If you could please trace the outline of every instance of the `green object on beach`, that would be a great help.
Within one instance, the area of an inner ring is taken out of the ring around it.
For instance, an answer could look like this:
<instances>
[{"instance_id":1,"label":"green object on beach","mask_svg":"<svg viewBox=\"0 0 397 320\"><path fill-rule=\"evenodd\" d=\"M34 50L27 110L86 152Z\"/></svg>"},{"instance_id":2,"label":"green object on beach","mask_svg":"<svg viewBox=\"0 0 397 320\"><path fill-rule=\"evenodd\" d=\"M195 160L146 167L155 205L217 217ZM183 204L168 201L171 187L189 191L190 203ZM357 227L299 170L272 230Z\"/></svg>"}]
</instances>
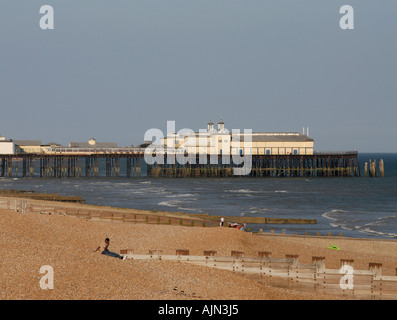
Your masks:
<instances>
[{"instance_id":1,"label":"green object on beach","mask_svg":"<svg viewBox=\"0 0 397 320\"><path fill-rule=\"evenodd\" d=\"M327 247L327 248L335 250L340 250L340 248L335 245L331 244L331 247Z\"/></svg>"}]
</instances>

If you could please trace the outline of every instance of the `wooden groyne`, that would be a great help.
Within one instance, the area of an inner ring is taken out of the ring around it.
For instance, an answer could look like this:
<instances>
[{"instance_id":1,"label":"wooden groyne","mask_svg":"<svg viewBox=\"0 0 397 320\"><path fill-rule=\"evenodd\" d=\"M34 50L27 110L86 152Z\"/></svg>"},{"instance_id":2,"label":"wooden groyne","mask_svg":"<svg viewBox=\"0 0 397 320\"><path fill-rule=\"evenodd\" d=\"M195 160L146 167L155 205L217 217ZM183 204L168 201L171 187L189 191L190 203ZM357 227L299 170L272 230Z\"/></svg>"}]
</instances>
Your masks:
<instances>
[{"instance_id":1,"label":"wooden groyne","mask_svg":"<svg viewBox=\"0 0 397 320\"><path fill-rule=\"evenodd\" d=\"M286 218L266 217L234 216L223 216L225 220L226 226L233 223L244 224L242 223L253 224L317 224L317 219L297 218ZM210 217L215 220L219 222L222 217L220 216L209 216L209 214L195 214L195 216L200 217Z\"/></svg>"},{"instance_id":2,"label":"wooden groyne","mask_svg":"<svg viewBox=\"0 0 397 320\"><path fill-rule=\"evenodd\" d=\"M218 225L218 221L214 221L211 217L197 217L181 212L174 212L143 210L101 206L72 202L46 201L29 198L5 196L0 196L0 208L4 209L11 210L25 214L30 213L36 213L50 215L59 215L70 216L90 220L94 220L118 223L127 223L164 224L173 225L209 227Z\"/></svg>"},{"instance_id":3,"label":"wooden groyne","mask_svg":"<svg viewBox=\"0 0 397 320\"><path fill-rule=\"evenodd\" d=\"M230 177L235 176L235 169L242 166L234 164L232 157L226 157L221 155L204 157L197 155L181 166L176 160L167 162L167 154L164 155L165 163L146 164L144 160L144 153L133 153L121 152L119 153L106 153L72 154L67 153L55 154L32 154L0 155L0 177L41 177L45 178L102 177L125 177L129 178L146 176L151 177ZM341 153L318 153L311 155L300 155L296 154L286 155L252 155L249 159L249 170L246 176L255 177L352 177L361 176L356 152L343 152Z\"/></svg>"},{"instance_id":4,"label":"wooden groyne","mask_svg":"<svg viewBox=\"0 0 397 320\"><path fill-rule=\"evenodd\" d=\"M114 222L179 225L188 226L210 227L219 226L220 217L207 214L190 214L182 212L131 209L83 204L86 202L80 197L71 197L61 196L54 194L42 194L31 192L15 191L11 190L7 194L7 189L0 191L0 208L11 210L18 212L27 213L57 214L73 216L88 219ZM259 217L231 217L224 216L225 220L225 226L227 227L233 223L243 224L244 222L252 224L313 224L317 223L316 219L273 218Z\"/></svg>"},{"instance_id":5,"label":"wooden groyne","mask_svg":"<svg viewBox=\"0 0 397 320\"><path fill-rule=\"evenodd\" d=\"M39 200L52 201L64 202L81 203L85 203L85 199L84 201L81 196L60 196L59 194L51 193L38 193L34 191L13 190L7 189L0 189L0 197L24 198Z\"/></svg>"},{"instance_id":6,"label":"wooden groyne","mask_svg":"<svg viewBox=\"0 0 397 320\"><path fill-rule=\"evenodd\" d=\"M370 300L397 300L397 276L388 276L382 275L382 263L369 262L367 270L358 270L354 268L354 259L340 259L340 269L332 269L326 268L325 257L317 256L312 256L312 263L304 264L299 262L299 255L293 254L288 254L283 258L272 257L272 253L268 251L260 251L256 257L246 257L243 251L231 251L230 256L217 256L217 252L213 250L205 250L202 256L189 255L189 249L176 249L175 255L164 255L160 249L150 250L148 254L134 254L133 250L123 249L120 253L133 260L164 260L226 270L242 275L248 278L270 286L286 288L323 294L332 294L344 298Z\"/></svg>"}]
</instances>

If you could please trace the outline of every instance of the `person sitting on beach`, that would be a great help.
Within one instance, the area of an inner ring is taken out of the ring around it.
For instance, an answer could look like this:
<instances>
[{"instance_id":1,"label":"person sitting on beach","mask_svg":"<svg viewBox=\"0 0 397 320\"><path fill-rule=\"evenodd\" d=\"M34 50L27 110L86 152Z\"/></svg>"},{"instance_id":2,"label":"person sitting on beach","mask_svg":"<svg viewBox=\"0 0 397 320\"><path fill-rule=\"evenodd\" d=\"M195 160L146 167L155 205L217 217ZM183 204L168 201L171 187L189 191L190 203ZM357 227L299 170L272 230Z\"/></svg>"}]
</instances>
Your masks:
<instances>
[{"instance_id":1,"label":"person sitting on beach","mask_svg":"<svg viewBox=\"0 0 397 320\"><path fill-rule=\"evenodd\" d=\"M102 254L117 258L124 260L126 259L126 256L123 257L118 254L114 252L112 252L108 250L109 242L110 242L109 238L106 238L104 242L100 244L96 250L92 252L95 252L100 251Z\"/></svg>"}]
</instances>

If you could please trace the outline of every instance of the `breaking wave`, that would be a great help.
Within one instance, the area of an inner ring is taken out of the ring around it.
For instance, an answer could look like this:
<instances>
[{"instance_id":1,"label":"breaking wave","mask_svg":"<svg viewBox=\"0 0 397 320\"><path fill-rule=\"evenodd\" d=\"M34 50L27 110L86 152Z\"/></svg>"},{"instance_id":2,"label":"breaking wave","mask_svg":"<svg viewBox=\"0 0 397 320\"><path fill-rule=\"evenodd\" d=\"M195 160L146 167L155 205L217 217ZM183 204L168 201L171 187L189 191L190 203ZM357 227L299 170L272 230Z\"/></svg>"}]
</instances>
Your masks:
<instances>
[{"instance_id":1,"label":"breaking wave","mask_svg":"<svg viewBox=\"0 0 397 320\"><path fill-rule=\"evenodd\" d=\"M258 191L247 189L238 189L236 190L226 190L226 192L237 193L241 193L245 194L252 193L260 193L260 191Z\"/></svg>"},{"instance_id":2,"label":"breaking wave","mask_svg":"<svg viewBox=\"0 0 397 320\"><path fill-rule=\"evenodd\" d=\"M175 194L167 196L165 197L170 198L181 198L194 197L199 195L197 194L192 194L189 193L185 194Z\"/></svg>"},{"instance_id":3,"label":"breaking wave","mask_svg":"<svg viewBox=\"0 0 397 320\"><path fill-rule=\"evenodd\" d=\"M349 212L344 210L338 209L333 209L333 210L323 213L322 216L326 218L331 220L336 221L338 220L338 215L342 213L346 213Z\"/></svg>"},{"instance_id":4,"label":"breaking wave","mask_svg":"<svg viewBox=\"0 0 397 320\"><path fill-rule=\"evenodd\" d=\"M328 211L322 214L323 217L332 221L330 224L332 227L339 228L350 231L355 231L369 235L373 235L378 236L392 238L397 238L397 233L377 230L377 228L393 227L393 223L397 225L397 216L392 216L382 217L378 218L378 220L363 224L360 225L360 221L362 224L364 221L357 219L352 219L353 212L351 212L339 209L333 209L335 210ZM349 216L344 216L344 214L349 214Z\"/></svg>"}]
</instances>

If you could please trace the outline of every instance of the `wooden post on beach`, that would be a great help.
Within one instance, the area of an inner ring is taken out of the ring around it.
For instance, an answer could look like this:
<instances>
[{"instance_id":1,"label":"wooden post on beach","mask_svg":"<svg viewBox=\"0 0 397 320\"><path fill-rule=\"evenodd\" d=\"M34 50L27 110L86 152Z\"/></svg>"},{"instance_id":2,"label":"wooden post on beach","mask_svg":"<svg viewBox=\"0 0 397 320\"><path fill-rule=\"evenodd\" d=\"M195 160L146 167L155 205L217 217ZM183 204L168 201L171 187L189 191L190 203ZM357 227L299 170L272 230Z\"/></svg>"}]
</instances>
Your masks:
<instances>
[{"instance_id":1,"label":"wooden post on beach","mask_svg":"<svg viewBox=\"0 0 397 320\"><path fill-rule=\"evenodd\" d=\"M204 256L215 256L217 255L217 251L213 250L205 250L204 252Z\"/></svg>"},{"instance_id":2,"label":"wooden post on beach","mask_svg":"<svg viewBox=\"0 0 397 320\"><path fill-rule=\"evenodd\" d=\"M312 259L312 263L316 265L319 269L324 269L325 267L325 257L319 256L313 256Z\"/></svg>"},{"instance_id":3,"label":"wooden post on beach","mask_svg":"<svg viewBox=\"0 0 397 320\"><path fill-rule=\"evenodd\" d=\"M382 274L382 263L369 263L369 270L374 272L376 274L374 275L381 276Z\"/></svg>"},{"instance_id":4,"label":"wooden post on beach","mask_svg":"<svg viewBox=\"0 0 397 320\"><path fill-rule=\"evenodd\" d=\"M286 254L286 258L288 259L292 259L292 264L294 265L298 264L299 260L299 255L290 254Z\"/></svg>"},{"instance_id":5,"label":"wooden post on beach","mask_svg":"<svg viewBox=\"0 0 397 320\"><path fill-rule=\"evenodd\" d=\"M368 162L365 162L364 171L364 177L367 177L368 175Z\"/></svg>"},{"instance_id":6,"label":"wooden post on beach","mask_svg":"<svg viewBox=\"0 0 397 320\"><path fill-rule=\"evenodd\" d=\"M185 249L177 249L176 251L176 255L189 255L189 250Z\"/></svg>"},{"instance_id":7,"label":"wooden post on beach","mask_svg":"<svg viewBox=\"0 0 397 320\"><path fill-rule=\"evenodd\" d=\"M231 256L233 257L240 258L244 257L244 252L238 251L231 251Z\"/></svg>"},{"instance_id":8,"label":"wooden post on beach","mask_svg":"<svg viewBox=\"0 0 397 320\"><path fill-rule=\"evenodd\" d=\"M340 265L342 268L345 264L346 265L353 267L354 264L354 260L352 259L341 259L340 261Z\"/></svg>"},{"instance_id":9,"label":"wooden post on beach","mask_svg":"<svg viewBox=\"0 0 397 320\"><path fill-rule=\"evenodd\" d=\"M162 255L162 253L163 253L161 249L150 249L149 251L149 255Z\"/></svg>"},{"instance_id":10,"label":"wooden post on beach","mask_svg":"<svg viewBox=\"0 0 397 320\"><path fill-rule=\"evenodd\" d=\"M26 214L27 210L26 209L26 204L27 206L26 201L27 200L21 200L21 210L23 214Z\"/></svg>"},{"instance_id":11,"label":"wooden post on beach","mask_svg":"<svg viewBox=\"0 0 397 320\"><path fill-rule=\"evenodd\" d=\"M259 257L271 258L271 252L265 251L259 251L258 254Z\"/></svg>"}]
</instances>

